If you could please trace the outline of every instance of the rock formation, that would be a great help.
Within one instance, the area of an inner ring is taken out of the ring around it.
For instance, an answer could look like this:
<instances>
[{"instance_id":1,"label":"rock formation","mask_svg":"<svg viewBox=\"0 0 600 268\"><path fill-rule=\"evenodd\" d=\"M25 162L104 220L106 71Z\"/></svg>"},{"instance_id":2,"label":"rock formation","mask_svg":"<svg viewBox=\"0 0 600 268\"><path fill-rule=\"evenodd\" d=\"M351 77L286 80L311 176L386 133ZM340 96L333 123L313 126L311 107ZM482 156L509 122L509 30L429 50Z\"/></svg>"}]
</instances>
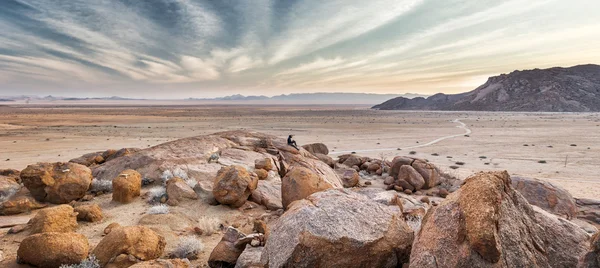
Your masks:
<instances>
[{"instance_id":1,"label":"rock formation","mask_svg":"<svg viewBox=\"0 0 600 268\"><path fill-rule=\"evenodd\" d=\"M17 253L18 261L22 263L30 264L37 267L57 268L63 265L78 264L88 256L89 248L88 239L83 235L70 232L65 233L61 232L46 232L44 233L36 234L26 237L20 244Z\"/></svg>"},{"instance_id":2,"label":"rock formation","mask_svg":"<svg viewBox=\"0 0 600 268\"><path fill-rule=\"evenodd\" d=\"M91 170L85 166L73 163L37 163L39 164L30 165L21 172L20 176L24 185L31 193L34 198L39 201L57 204L64 204L83 197L90 186L92 179Z\"/></svg>"}]
</instances>

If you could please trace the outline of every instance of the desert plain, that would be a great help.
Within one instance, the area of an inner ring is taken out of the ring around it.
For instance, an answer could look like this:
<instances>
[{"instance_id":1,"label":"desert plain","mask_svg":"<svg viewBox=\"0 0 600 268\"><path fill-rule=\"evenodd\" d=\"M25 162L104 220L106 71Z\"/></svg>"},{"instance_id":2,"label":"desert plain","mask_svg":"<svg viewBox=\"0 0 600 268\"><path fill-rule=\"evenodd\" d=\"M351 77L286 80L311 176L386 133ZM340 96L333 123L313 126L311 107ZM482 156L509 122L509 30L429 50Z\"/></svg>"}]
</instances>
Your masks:
<instances>
[{"instance_id":1,"label":"desert plain","mask_svg":"<svg viewBox=\"0 0 600 268\"><path fill-rule=\"evenodd\" d=\"M477 171L506 170L512 175L526 176L547 180L567 189L574 197L600 199L600 113L552 113L377 111L365 106L342 105L338 106L310 105L282 106L266 105L191 105L167 103L148 106L141 104L114 104L74 105L50 104L0 106L0 168L22 169L32 163L66 161L87 153L120 148L146 148L172 140L222 131L242 129L261 132L285 138L292 133L299 145L319 142L328 145L332 158L339 154L355 152L360 155L391 160L394 156L414 153L415 157L424 158L457 177L463 179ZM464 123L467 129L463 128L456 120Z\"/></svg>"},{"instance_id":2,"label":"desert plain","mask_svg":"<svg viewBox=\"0 0 600 268\"><path fill-rule=\"evenodd\" d=\"M173 140L231 130L251 130L285 138L292 133L298 144L323 143L329 147L331 157L354 152L359 155L385 160L404 155L426 159L448 174L463 179L478 171L508 171L510 175L531 177L548 181L566 189L576 198L600 199L600 113L547 113L382 111L372 110L367 106L345 105L336 106L308 105L211 105L120 103L81 104L47 103L0 106L0 169L21 169L38 162L65 162L88 153L123 148L147 148ZM151 227L165 237L167 244L166 253L176 248L178 236L188 235L196 220L203 217L217 218L225 225L235 225L248 234L253 231L250 220L270 212L261 206L246 210L188 202L172 207L169 214L144 217L149 206L143 198L127 205L115 204L107 194L95 197L93 202L102 208L105 218L99 223L80 223L77 232L88 237L91 247L102 241L104 228L114 221L124 226L140 224ZM16 263L16 251L27 232L7 236L5 227L0 234L0 249L3 254L2 267L28 267ZM217 234L201 237L204 248L196 260L190 263L199 267L207 267L208 256L223 236ZM0 217L1 225L25 224L37 211L26 214Z\"/></svg>"}]
</instances>

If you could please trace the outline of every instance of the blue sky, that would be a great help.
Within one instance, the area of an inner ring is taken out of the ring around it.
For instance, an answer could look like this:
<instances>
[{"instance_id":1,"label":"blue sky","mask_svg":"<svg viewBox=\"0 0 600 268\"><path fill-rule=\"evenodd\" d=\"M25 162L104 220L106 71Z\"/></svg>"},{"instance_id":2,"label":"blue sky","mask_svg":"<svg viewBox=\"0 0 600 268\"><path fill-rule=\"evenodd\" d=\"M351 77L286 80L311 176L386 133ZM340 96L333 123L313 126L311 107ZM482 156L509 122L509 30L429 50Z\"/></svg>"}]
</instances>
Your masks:
<instances>
[{"instance_id":1,"label":"blue sky","mask_svg":"<svg viewBox=\"0 0 600 268\"><path fill-rule=\"evenodd\" d=\"M446 93L454 93L470 90L485 82L487 77L520 69L600 63L600 0L338 0L292 0L288 1L256 0L0 0L0 95L26 94L76 96L113 96L160 98L211 97L233 94L264 95L298 92Z\"/></svg>"}]
</instances>

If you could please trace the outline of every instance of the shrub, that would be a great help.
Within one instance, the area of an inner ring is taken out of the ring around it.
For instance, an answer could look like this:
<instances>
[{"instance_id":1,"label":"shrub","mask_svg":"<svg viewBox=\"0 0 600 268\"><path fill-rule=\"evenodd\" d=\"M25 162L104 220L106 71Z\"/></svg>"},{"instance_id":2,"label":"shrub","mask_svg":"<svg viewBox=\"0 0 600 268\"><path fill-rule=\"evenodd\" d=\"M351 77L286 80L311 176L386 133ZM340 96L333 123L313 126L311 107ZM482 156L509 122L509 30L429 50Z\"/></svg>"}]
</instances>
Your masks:
<instances>
[{"instance_id":1,"label":"shrub","mask_svg":"<svg viewBox=\"0 0 600 268\"><path fill-rule=\"evenodd\" d=\"M157 205L150 207L146 213L147 214L152 214L150 215L157 214L168 214L169 212L169 208L168 206L163 204L158 204L160 205Z\"/></svg>"},{"instance_id":2,"label":"shrub","mask_svg":"<svg viewBox=\"0 0 600 268\"><path fill-rule=\"evenodd\" d=\"M216 218L208 217L202 217L198 220L199 226L199 228L202 230L203 234L209 236L213 234L218 230L220 229L220 225L221 225L220 221Z\"/></svg>"},{"instance_id":3,"label":"shrub","mask_svg":"<svg viewBox=\"0 0 600 268\"><path fill-rule=\"evenodd\" d=\"M414 155L418 152L414 151L410 151L409 153L410 155Z\"/></svg>"},{"instance_id":4,"label":"shrub","mask_svg":"<svg viewBox=\"0 0 600 268\"><path fill-rule=\"evenodd\" d=\"M155 203L160 202L160 201L163 196L166 197L166 188L163 186L155 186L157 187L150 188L147 193L147 201L150 203Z\"/></svg>"},{"instance_id":5,"label":"shrub","mask_svg":"<svg viewBox=\"0 0 600 268\"><path fill-rule=\"evenodd\" d=\"M454 163L457 165L461 165L461 166L465 164L464 162L459 162L461 161Z\"/></svg>"},{"instance_id":6,"label":"shrub","mask_svg":"<svg viewBox=\"0 0 600 268\"><path fill-rule=\"evenodd\" d=\"M570 144L570 146L574 147L578 145L575 144Z\"/></svg>"},{"instance_id":7,"label":"shrub","mask_svg":"<svg viewBox=\"0 0 600 268\"><path fill-rule=\"evenodd\" d=\"M164 170L161 176L161 181L162 179L163 184L167 184L165 183L170 179L174 177L172 172L169 170Z\"/></svg>"},{"instance_id":8,"label":"shrub","mask_svg":"<svg viewBox=\"0 0 600 268\"><path fill-rule=\"evenodd\" d=\"M95 178L92 181L91 188L91 192L104 192L109 193L107 192L112 192L112 181L108 180L99 180Z\"/></svg>"},{"instance_id":9,"label":"shrub","mask_svg":"<svg viewBox=\"0 0 600 268\"><path fill-rule=\"evenodd\" d=\"M487 157L485 156L479 156L480 159L487 159Z\"/></svg>"},{"instance_id":10,"label":"shrub","mask_svg":"<svg viewBox=\"0 0 600 268\"><path fill-rule=\"evenodd\" d=\"M455 165L449 167L449 168L453 169L457 169L460 167L458 166L453 166Z\"/></svg>"},{"instance_id":11,"label":"shrub","mask_svg":"<svg viewBox=\"0 0 600 268\"><path fill-rule=\"evenodd\" d=\"M61 265L60 268L99 268L101 267L98 261L94 255L89 255L87 258L80 263L78 264L64 265L66 264Z\"/></svg>"},{"instance_id":12,"label":"shrub","mask_svg":"<svg viewBox=\"0 0 600 268\"><path fill-rule=\"evenodd\" d=\"M203 250L204 246L200 240L193 236L186 236L180 238L177 246L174 250L170 255L175 258L183 258L194 259L195 256Z\"/></svg>"},{"instance_id":13,"label":"shrub","mask_svg":"<svg viewBox=\"0 0 600 268\"><path fill-rule=\"evenodd\" d=\"M173 177L178 177L182 179L186 180L190 177L188 177L188 173L179 167L177 167L172 173Z\"/></svg>"},{"instance_id":14,"label":"shrub","mask_svg":"<svg viewBox=\"0 0 600 268\"><path fill-rule=\"evenodd\" d=\"M198 182L196 180L192 179L186 179L185 181L187 185L191 187L192 188L194 188Z\"/></svg>"},{"instance_id":15,"label":"shrub","mask_svg":"<svg viewBox=\"0 0 600 268\"><path fill-rule=\"evenodd\" d=\"M439 154L437 153L434 153L430 155L434 156L439 156Z\"/></svg>"},{"instance_id":16,"label":"shrub","mask_svg":"<svg viewBox=\"0 0 600 268\"><path fill-rule=\"evenodd\" d=\"M547 162L544 160L539 160L538 163L546 164Z\"/></svg>"}]
</instances>

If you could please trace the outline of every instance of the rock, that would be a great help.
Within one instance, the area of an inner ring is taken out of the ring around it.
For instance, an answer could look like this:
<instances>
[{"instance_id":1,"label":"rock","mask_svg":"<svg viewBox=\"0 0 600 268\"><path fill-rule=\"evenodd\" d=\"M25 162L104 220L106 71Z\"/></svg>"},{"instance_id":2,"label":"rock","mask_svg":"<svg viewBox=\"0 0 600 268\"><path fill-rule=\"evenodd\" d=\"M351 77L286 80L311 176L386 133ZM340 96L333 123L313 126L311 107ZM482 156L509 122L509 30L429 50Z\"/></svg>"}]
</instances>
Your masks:
<instances>
[{"instance_id":1,"label":"rock","mask_svg":"<svg viewBox=\"0 0 600 268\"><path fill-rule=\"evenodd\" d=\"M39 164L30 165L21 172L20 176L24 185L31 193L34 198L39 201L57 204L65 204L81 198L85 195L91 184L92 178L91 170L87 167L79 164L71 163L37 163Z\"/></svg>"},{"instance_id":2,"label":"rock","mask_svg":"<svg viewBox=\"0 0 600 268\"><path fill-rule=\"evenodd\" d=\"M595 268L600 267L600 233L597 233L592 236L590 243L589 251L580 259L577 267L580 268Z\"/></svg>"},{"instance_id":3,"label":"rock","mask_svg":"<svg viewBox=\"0 0 600 268\"><path fill-rule=\"evenodd\" d=\"M365 196L346 189L333 189L313 194L306 199L293 203L287 212L283 214L271 229L262 257L263 263L268 263L268 267L400 267L408 261L413 238L413 232L396 211L385 205L371 200Z\"/></svg>"},{"instance_id":4,"label":"rock","mask_svg":"<svg viewBox=\"0 0 600 268\"><path fill-rule=\"evenodd\" d=\"M110 233L113 229L119 228L123 227L119 224L120 223L114 222L112 223L111 223L105 228L103 232L105 235Z\"/></svg>"},{"instance_id":5,"label":"rock","mask_svg":"<svg viewBox=\"0 0 600 268\"><path fill-rule=\"evenodd\" d=\"M269 230L267 224L262 220L254 220L253 225L253 231L256 233L260 233L265 235L265 237L268 237L269 233Z\"/></svg>"},{"instance_id":6,"label":"rock","mask_svg":"<svg viewBox=\"0 0 600 268\"><path fill-rule=\"evenodd\" d=\"M45 232L28 236L21 242L17 251L17 257L19 262L28 264L39 267L56 268L61 267L61 265L78 264L82 261L87 258L89 250L89 244L87 238L83 235L70 232Z\"/></svg>"},{"instance_id":7,"label":"rock","mask_svg":"<svg viewBox=\"0 0 600 268\"><path fill-rule=\"evenodd\" d=\"M313 154L317 154L328 155L329 151L329 150L325 144L321 143L314 143L312 144L307 144L302 146L305 150Z\"/></svg>"},{"instance_id":8,"label":"rock","mask_svg":"<svg viewBox=\"0 0 600 268\"><path fill-rule=\"evenodd\" d=\"M435 166L425 161L426 160L417 159L412 162L411 166L422 176L425 182L422 189L427 189L432 188L440 184L440 174Z\"/></svg>"},{"instance_id":9,"label":"rock","mask_svg":"<svg viewBox=\"0 0 600 268\"><path fill-rule=\"evenodd\" d=\"M20 171L15 169L0 169L0 176L4 176L17 179L20 179ZM21 181L16 181L19 182Z\"/></svg>"},{"instance_id":10,"label":"rock","mask_svg":"<svg viewBox=\"0 0 600 268\"><path fill-rule=\"evenodd\" d=\"M274 167L273 162L271 158L263 158L255 160L255 169L262 169L268 171L273 170Z\"/></svg>"},{"instance_id":11,"label":"rock","mask_svg":"<svg viewBox=\"0 0 600 268\"><path fill-rule=\"evenodd\" d=\"M370 181L366 181L365 180L364 185L368 185L366 186L371 185L372 185L372 182Z\"/></svg>"},{"instance_id":12,"label":"rock","mask_svg":"<svg viewBox=\"0 0 600 268\"><path fill-rule=\"evenodd\" d=\"M569 220L573 223L577 225L581 228L586 232L591 235L596 234L594 233L598 232L598 228L595 226L584 220L578 218L574 218L576 219Z\"/></svg>"},{"instance_id":13,"label":"rock","mask_svg":"<svg viewBox=\"0 0 600 268\"><path fill-rule=\"evenodd\" d=\"M113 187L112 200L121 203L129 203L133 201L136 197L140 196L141 190L141 175L137 171L129 169L122 172L114 179L112 183Z\"/></svg>"},{"instance_id":14,"label":"rock","mask_svg":"<svg viewBox=\"0 0 600 268\"><path fill-rule=\"evenodd\" d=\"M391 176L397 179L400 168L404 165L411 165L411 163L415 160L412 158L400 156L397 156L392 160L391 167L389 174Z\"/></svg>"},{"instance_id":15,"label":"rock","mask_svg":"<svg viewBox=\"0 0 600 268\"><path fill-rule=\"evenodd\" d=\"M429 197L425 196L421 198L421 202L429 204L430 202Z\"/></svg>"},{"instance_id":16,"label":"rock","mask_svg":"<svg viewBox=\"0 0 600 268\"><path fill-rule=\"evenodd\" d=\"M261 268L266 266L261 262L261 258L263 247L253 247L248 244L240 256L239 256L235 265L235 268Z\"/></svg>"},{"instance_id":17,"label":"rock","mask_svg":"<svg viewBox=\"0 0 600 268\"><path fill-rule=\"evenodd\" d=\"M404 192L404 190L401 186L395 185L393 187L394 190L400 192Z\"/></svg>"},{"instance_id":18,"label":"rock","mask_svg":"<svg viewBox=\"0 0 600 268\"><path fill-rule=\"evenodd\" d=\"M239 257L242 253L246 245L243 245L243 247L236 246L236 242L240 239L244 238L246 236L235 228L229 227L225 233L220 241L210 254L208 262L209 266L214 268L221 267L234 267Z\"/></svg>"},{"instance_id":19,"label":"rock","mask_svg":"<svg viewBox=\"0 0 600 268\"><path fill-rule=\"evenodd\" d=\"M27 229L28 225L26 224L19 224L12 227L8 230L7 234L14 234L19 233Z\"/></svg>"},{"instance_id":20,"label":"rock","mask_svg":"<svg viewBox=\"0 0 600 268\"><path fill-rule=\"evenodd\" d=\"M395 177L389 176L384 179L384 184L387 185L391 185L393 184L395 179L393 178Z\"/></svg>"},{"instance_id":21,"label":"rock","mask_svg":"<svg viewBox=\"0 0 600 268\"><path fill-rule=\"evenodd\" d=\"M60 205L58 206L41 209L29 222L31 234L50 232L74 232L77 227L77 214L71 206L67 205Z\"/></svg>"},{"instance_id":22,"label":"rock","mask_svg":"<svg viewBox=\"0 0 600 268\"><path fill-rule=\"evenodd\" d=\"M102 267L108 264L112 259L122 255L134 257L135 262L152 260L158 258L163 254L166 244L165 239L147 227L141 226L126 226L128 227L113 228L98 244L92 252L96 257ZM117 259L111 262L118 262Z\"/></svg>"},{"instance_id":23,"label":"rock","mask_svg":"<svg viewBox=\"0 0 600 268\"><path fill-rule=\"evenodd\" d=\"M394 182L394 184L399 186L406 190L411 190L412 192L415 188L411 184L404 180L399 179Z\"/></svg>"},{"instance_id":24,"label":"rock","mask_svg":"<svg viewBox=\"0 0 600 268\"><path fill-rule=\"evenodd\" d=\"M269 172L263 169L257 169L254 171L257 176L259 180L263 180L267 179L269 174L267 173Z\"/></svg>"},{"instance_id":25,"label":"rock","mask_svg":"<svg viewBox=\"0 0 600 268\"><path fill-rule=\"evenodd\" d=\"M0 202L3 202L7 200L15 194L21 189L21 185L18 183L12 178L0 175Z\"/></svg>"},{"instance_id":26,"label":"rock","mask_svg":"<svg viewBox=\"0 0 600 268\"><path fill-rule=\"evenodd\" d=\"M412 194L412 191L409 189L405 189L404 192L405 194L410 195Z\"/></svg>"},{"instance_id":27,"label":"rock","mask_svg":"<svg viewBox=\"0 0 600 268\"><path fill-rule=\"evenodd\" d=\"M416 191L421 190L425 184L425 181L423 177L412 167L408 165L404 165L400 167L398 175L398 180L403 180L407 182L413 186Z\"/></svg>"},{"instance_id":28,"label":"rock","mask_svg":"<svg viewBox=\"0 0 600 268\"><path fill-rule=\"evenodd\" d=\"M575 267L579 257L585 253L585 245L588 235L577 226L568 221L531 206L524 197L512 188L509 173L505 172L480 172L466 179L462 187L451 195L434 209L430 210L423 222L411 252L410 267L532 267ZM448 249L453 249L454 254L449 254Z\"/></svg>"},{"instance_id":29,"label":"rock","mask_svg":"<svg viewBox=\"0 0 600 268\"><path fill-rule=\"evenodd\" d=\"M362 163L362 160L357 156L353 155L349 157L342 163L345 165L349 167L353 167L355 166L359 167Z\"/></svg>"},{"instance_id":30,"label":"rock","mask_svg":"<svg viewBox=\"0 0 600 268\"><path fill-rule=\"evenodd\" d=\"M186 199L190 199L194 200L199 199L195 191L182 179L177 177L168 180L167 183L166 189L168 200L184 201Z\"/></svg>"},{"instance_id":31,"label":"rock","mask_svg":"<svg viewBox=\"0 0 600 268\"><path fill-rule=\"evenodd\" d=\"M32 197L28 195L15 195L8 200L0 204L0 215L13 215L22 213L46 207L46 205L38 202Z\"/></svg>"},{"instance_id":32,"label":"rock","mask_svg":"<svg viewBox=\"0 0 600 268\"><path fill-rule=\"evenodd\" d=\"M102 156L104 158L105 162L108 162L115 159L131 155L139 151L141 151L141 149L137 148L123 148L116 151L114 150L108 150L103 153Z\"/></svg>"},{"instance_id":33,"label":"rock","mask_svg":"<svg viewBox=\"0 0 600 268\"><path fill-rule=\"evenodd\" d=\"M235 165L221 168L218 173L213 186L213 194L215 198L219 203L232 206L233 207L241 207L248 199L252 191L257 188L258 178L249 172L244 167Z\"/></svg>"},{"instance_id":34,"label":"rock","mask_svg":"<svg viewBox=\"0 0 600 268\"><path fill-rule=\"evenodd\" d=\"M549 182L544 181L532 178L518 177L512 177L512 185L514 189L518 191L527 199L529 203L544 209L551 213L571 219L577 216L578 210L575 200L568 191Z\"/></svg>"},{"instance_id":35,"label":"rock","mask_svg":"<svg viewBox=\"0 0 600 268\"><path fill-rule=\"evenodd\" d=\"M439 188L438 194L440 197L445 198L446 198L449 193L446 189L441 188L440 190Z\"/></svg>"},{"instance_id":36,"label":"rock","mask_svg":"<svg viewBox=\"0 0 600 268\"><path fill-rule=\"evenodd\" d=\"M318 158L321 161L325 163L329 166L333 168L335 165L335 161L330 156L322 154L316 153L313 155Z\"/></svg>"},{"instance_id":37,"label":"rock","mask_svg":"<svg viewBox=\"0 0 600 268\"><path fill-rule=\"evenodd\" d=\"M281 190L283 207L286 208L294 201L303 199L314 193L333 188L333 186L314 173L309 169L302 167L296 167L288 172L282 180L282 185Z\"/></svg>"},{"instance_id":38,"label":"rock","mask_svg":"<svg viewBox=\"0 0 600 268\"><path fill-rule=\"evenodd\" d=\"M77 220L91 222L97 222L102 220L103 218L103 214L101 209L99 205L97 204L93 204L91 205L87 205L75 206L74 211L79 214L77 214Z\"/></svg>"},{"instance_id":39,"label":"rock","mask_svg":"<svg viewBox=\"0 0 600 268\"><path fill-rule=\"evenodd\" d=\"M336 172L342 181L345 188L349 188L357 186L359 182L360 177L357 171L343 166L339 166L339 167L335 169Z\"/></svg>"},{"instance_id":40,"label":"rock","mask_svg":"<svg viewBox=\"0 0 600 268\"><path fill-rule=\"evenodd\" d=\"M368 164L367 170L369 173L373 173L377 172L377 170L381 169L381 166L377 163L373 163L369 165Z\"/></svg>"},{"instance_id":41,"label":"rock","mask_svg":"<svg viewBox=\"0 0 600 268\"><path fill-rule=\"evenodd\" d=\"M250 200L264 206L270 210L277 210L283 208L281 196L281 182L277 180L278 181L270 181L260 180L256 189L252 191L251 195Z\"/></svg>"},{"instance_id":42,"label":"rock","mask_svg":"<svg viewBox=\"0 0 600 268\"><path fill-rule=\"evenodd\" d=\"M159 259L155 260L147 261L137 263L131 266L128 267L130 268L187 268L191 267L189 260L185 259Z\"/></svg>"},{"instance_id":43,"label":"rock","mask_svg":"<svg viewBox=\"0 0 600 268\"><path fill-rule=\"evenodd\" d=\"M85 154L79 157L69 160L69 162L78 164L83 165L89 167L95 166L101 164L105 161L104 157L102 157L102 152L95 152L91 153Z\"/></svg>"}]
</instances>

